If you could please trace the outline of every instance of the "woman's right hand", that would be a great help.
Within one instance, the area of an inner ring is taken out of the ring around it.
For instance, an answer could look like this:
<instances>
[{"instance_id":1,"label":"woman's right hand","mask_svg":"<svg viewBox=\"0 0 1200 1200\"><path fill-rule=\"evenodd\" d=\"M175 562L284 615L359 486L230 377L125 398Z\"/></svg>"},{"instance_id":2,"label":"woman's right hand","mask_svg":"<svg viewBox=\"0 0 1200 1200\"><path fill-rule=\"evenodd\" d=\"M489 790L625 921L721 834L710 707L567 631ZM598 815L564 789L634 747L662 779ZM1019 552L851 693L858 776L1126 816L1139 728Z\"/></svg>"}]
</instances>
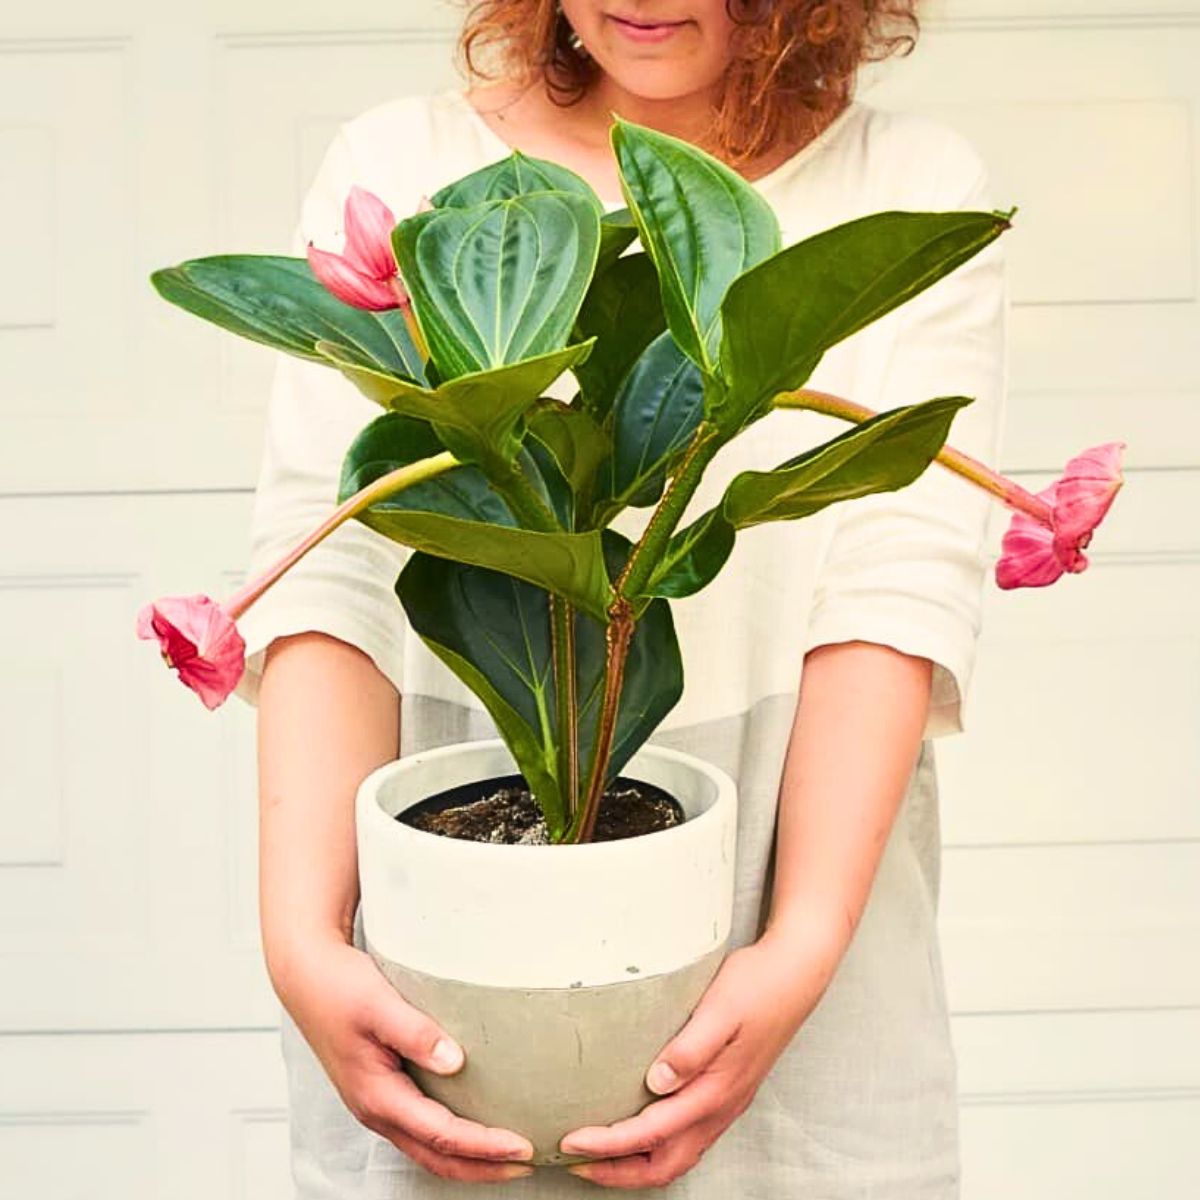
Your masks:
<instances>
[{"instance_id":1,"label":"woman's right hand","mask_svg":"<svg viewBox=\"0 0 1200 1200\"><path fill-rule=\"evenodd\" d=\"M277 995L312 1048L349 1111L365 1127L382 1136L432 1174L460 1181L499 1182L530 1174L534 1168L513 1161L528 1160L534 1150L527 1139L512 1131L485 1126L459 1117L442 1104L424 1095L401 1067L402 1057L439 1074L453 1074L464 1065L463 1050L429 1017L406 1002L381 973L370 956L332 933L289 948L282 961L277 953L268 964Z\"/></svg>"}]
</instances>

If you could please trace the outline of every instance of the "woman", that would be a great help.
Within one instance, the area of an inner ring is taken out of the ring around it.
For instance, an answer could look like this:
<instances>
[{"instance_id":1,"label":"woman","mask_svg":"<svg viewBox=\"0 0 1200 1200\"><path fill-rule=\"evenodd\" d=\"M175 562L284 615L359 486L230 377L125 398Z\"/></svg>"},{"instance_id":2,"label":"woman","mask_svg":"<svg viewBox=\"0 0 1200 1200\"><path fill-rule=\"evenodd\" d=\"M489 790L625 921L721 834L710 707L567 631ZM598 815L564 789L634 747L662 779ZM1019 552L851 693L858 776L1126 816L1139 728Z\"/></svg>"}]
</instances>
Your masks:
<instances>
[{"instance_id":1,"label":"woman","mask_svg":"<svg viewBox=\"0 0 1200 1200\"><path fill-rule=\"evenodd\" d=\"M688 1024L648 1068L647 1086L662 1097L633 1119L572 1134L562 1148L592 1158L580 1168L530 1170L525 1138L460 1119L421 1095L399 1067L404 1057L442 1072L461 1068L462 1053L433 1021L404 1003L361 951L352 800L357 783L378 764L432 745L495 734L480 706L405 627L391 587L407 551L356 522L340 528L244 616L248 668L238 692L259 710L262 928L269 974L281 1001L299 1198L474 1196L480 1185L510 1180L513 1195L568 1197L593 1184L633 1190L669 1185L676 1197L950 1198L959 1195L955 1072L936 931L939 837L932 737L960 731L979 625L988 498L934 465L911 487L834 506L810 521L761 526L743 537L717 583L675 609L689 682L684 698L652 740L706 756L738 779L740 806L733 949ZM610 112L685 138L724 158L765 194L779 215L785 244L876 210L991 209L983 166L968 142L938 121L876 109L850 98L857 63L889 42L884 18L916 23L905 0L807 0L746 6L703 0L494 0L470 5L461 43L472 65L484 46L502 52L498 83L381 103L340 126L305 202L294 246L336 249L344 197L355 182L404 214L440 186L517 149L566 164L588 179L610 209L622 203L607 135ZM998 242L943 281L828 352L808 384L884 409L952 392L976 397L953 424L955 446L994 461L1003 396L1006 295ZM378 411L333 371L280 355L254 516L254 560L271 563L329 507L346 445ZM704 510L739 469L769 467L840 430L830 418L777 411L722 451L684 521ZM631 509L617 527L636 536L647 512Z\"/></svg>"}]
</instances>

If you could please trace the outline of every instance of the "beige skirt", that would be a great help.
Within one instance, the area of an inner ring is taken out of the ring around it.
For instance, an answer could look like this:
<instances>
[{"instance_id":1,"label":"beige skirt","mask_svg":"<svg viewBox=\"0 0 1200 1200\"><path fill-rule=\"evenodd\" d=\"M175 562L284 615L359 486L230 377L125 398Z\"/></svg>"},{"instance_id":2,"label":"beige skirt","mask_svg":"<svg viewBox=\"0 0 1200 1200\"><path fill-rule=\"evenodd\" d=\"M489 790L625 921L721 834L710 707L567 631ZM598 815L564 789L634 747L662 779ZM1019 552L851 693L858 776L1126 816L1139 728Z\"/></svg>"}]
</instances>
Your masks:
<instances>
[{"instance_id":1,"label":"beige skirt","mask_svg":"<svg viewBox=\"0 0 1200 1200\"><path fill-rule=\"evenodd\" d=\"M665 1189L621 1194L698 1200L959 1200L957 1080L936 926L940 857L938 798L933 742L924 742L855 935L825 994L758 1090L753 1102L693 1169ZM352 1117L287 1012L281 1010L282 1046L288 1081L292 1166L297 1200L472 1200L495 1191L514 1200L551 1200L600 1195L595 1185L552 1167L503 1185L462 1184L433 1176ZM795 696L770 696L738 716L658 733L650 741L695 754L732 774L739 786L737 877L731 945L744 945L757 938L769 899L777 793L795 709ZM407 695L403 704L401 753L497 735L486 713L442 701ZM355 945L362 946L361 914L355 915Z\"/></svg>"}]
</instances>

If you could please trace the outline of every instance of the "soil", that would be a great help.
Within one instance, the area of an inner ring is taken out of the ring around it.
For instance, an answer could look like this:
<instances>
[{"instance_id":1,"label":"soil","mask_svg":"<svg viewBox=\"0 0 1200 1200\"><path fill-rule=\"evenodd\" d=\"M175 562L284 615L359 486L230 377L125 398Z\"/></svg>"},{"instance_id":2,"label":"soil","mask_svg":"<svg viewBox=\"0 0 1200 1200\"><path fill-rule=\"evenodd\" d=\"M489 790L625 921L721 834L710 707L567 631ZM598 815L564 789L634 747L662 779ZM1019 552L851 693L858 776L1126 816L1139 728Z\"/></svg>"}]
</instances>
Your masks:
<instances>
[{"instance_id":1,"label":"soil","mask_svg":"<svg viewBox=\"0 0 1200 1200\"><path fill-rule=\"evenodd\" d=\"M399 814L395 820L438 835L497 844L550 845L545 822L522 776L514 775L470 783L429 797ZM607 841L639 836L682 824L686 817L681 806L668 792L649 784L619 777L601 798L593 841Z\"/></svg>"}]
</instances>

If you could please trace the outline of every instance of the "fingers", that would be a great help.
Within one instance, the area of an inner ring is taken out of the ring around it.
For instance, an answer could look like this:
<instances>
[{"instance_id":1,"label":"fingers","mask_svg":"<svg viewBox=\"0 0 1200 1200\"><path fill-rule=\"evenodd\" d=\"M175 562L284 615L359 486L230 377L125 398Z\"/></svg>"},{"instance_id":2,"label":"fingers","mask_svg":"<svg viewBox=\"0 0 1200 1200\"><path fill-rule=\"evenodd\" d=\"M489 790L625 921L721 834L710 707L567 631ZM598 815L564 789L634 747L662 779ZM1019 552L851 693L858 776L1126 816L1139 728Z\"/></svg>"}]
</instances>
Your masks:
<instances>
[{"instance_id":1,"label":"fingers","mask_svg":"<svg viewBox=\"0 0 1200 1200\"><path fill-rule=\"evenodd\" d=\"M395 991L382 994L382 998L367 1009L363 1022L365 1030L402 1056L437 1074L455 1074L463 1065L466 1059L462 1048L431 1018L406 1002Z\"/></svg>"},{"instance_id":2,"label":"fingers","mask_svg":"<svg viewBox=\"0 0 1200 1200\"><path fill-rule=\"evenodd\" d=\"M709 1078L697 1082L680 1093L652 1103L636 1115L607 1126L583 1127L568 1134L560 1143L560 1149L565 1153L607 1158L659 1150L679 1134L706 1118L719 1109L723 1101L723 1093L719 1084Z\"/></svg>"},{"instance_id":3,"label":"fingers","mask_svg":"<svg viewBox=\"0 0 1200 1200\"><path fill-rule=\"evenodd\" d=\"M528 1165L495 1163L449 1155L434 1150L398 1128L379 1130L401 1151L426 1170L443 1178L465 1182L503 1182L533 1174L534 1168Z\"/></svg>"},{"instance_id":4,"label":"fingers","mask_svg":"<svg viewBox=\"0 0 1200 1200\"><path fill-rule=\"evenodd\" d=\"M667 1044L647 1071L646 1084L651 1091L661 1095L673 1092L700 1074L737 1035L741 1027L739 1021L731 1015L716 997L710 999L711 992L704 998L680 1033Z\"/></svg>"},{"instance_id":5,"label":"fingers","mask_svg":"<svg viewBox=\"0 0 1200 1200\"><path fill-rule=\"evenodd\" d=\"M711 1121L697 1125L659 1149L625 1157L572 1165L567 1168L571 1173L602 1186L621 1189L657 1188L666 1186L694 1167L704 1153L715 1141L723 1126Z\"/></svg>"},{"instance_id":6,"label":"fingers","mask_svg":"<svg viewBox=\"0 0 1200 1200\"><path fill-rule=\"evenodd\" d=\"M376 1084L373 1096L375 1115L440 1155L499 1160L527 1160L532 1156L533 1147L527 1139L512 1131L483 1125L458 1116L443 1104L425 1095L407 1075L397 1071L382 1086Z\"/></svg>"}]
</instances>

